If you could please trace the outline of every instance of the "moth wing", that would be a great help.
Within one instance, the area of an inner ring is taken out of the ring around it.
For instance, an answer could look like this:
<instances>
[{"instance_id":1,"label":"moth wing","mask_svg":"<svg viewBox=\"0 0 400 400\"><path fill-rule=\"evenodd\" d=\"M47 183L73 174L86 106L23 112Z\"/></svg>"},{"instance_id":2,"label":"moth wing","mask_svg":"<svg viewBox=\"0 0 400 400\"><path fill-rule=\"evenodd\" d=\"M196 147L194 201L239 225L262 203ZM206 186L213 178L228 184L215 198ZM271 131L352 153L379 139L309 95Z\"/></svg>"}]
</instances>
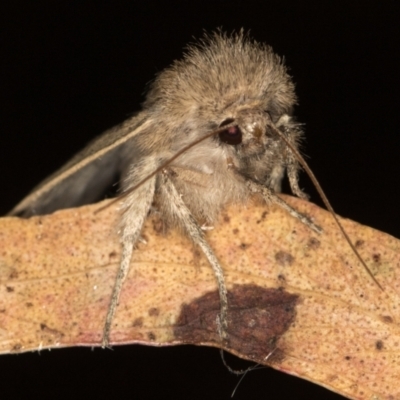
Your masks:
<instances>
[{"instance_id":1,"label":"moth wing","mask_svg":"<svg viewBox=\"0 0 400 400\"><path fill-rule=\"evenodd\" d=\"M117 126L110 129L94 140L57 171L42 182L26 197L10 211L8 215L17 215L26 217L37 214L47 214L59 209L78 206L97 200L122 172L126 165L122 155L124 144L144 130L149 126L150 120L144 111ZM133 154L129 156L140 156Z\"/></svg>"}]
</instances>

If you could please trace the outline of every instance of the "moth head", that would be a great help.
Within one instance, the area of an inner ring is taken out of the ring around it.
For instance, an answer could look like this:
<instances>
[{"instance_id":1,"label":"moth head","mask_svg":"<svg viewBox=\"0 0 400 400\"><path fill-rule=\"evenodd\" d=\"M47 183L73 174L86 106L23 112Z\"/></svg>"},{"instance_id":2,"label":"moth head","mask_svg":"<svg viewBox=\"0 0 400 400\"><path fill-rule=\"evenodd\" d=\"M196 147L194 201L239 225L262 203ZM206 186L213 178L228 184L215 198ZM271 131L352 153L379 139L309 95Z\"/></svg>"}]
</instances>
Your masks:
<instances>
[{"instance_id":1,"label":"moth head","mask_svg":"<svg viewBox=\"0 0 400 400\"><path fill-rule=\"evenodd\" d=\"M268 111L254 108L248 108L235 114L231 117L225 118L219 125L219 134L213 139L226 148L231 148L230 154L231 158L246 159L248 165L251 158L264 159L276 157L280 154L283 164L284 162L283 155L286 151L286 146L277 132L277 128L283 134L287 136L295 145L302 134L298 124L294 122L291 116L287 114L283 114L275 122ZM221 130L225 125L227 128Z\"/></svg>"},{"instance_id":2,"label":"moth head","mask_svg":"<svg viewBox=\"0 0 400 400\"><path fill-rule=\"evenodd\" d=\"M203 37L199 42L188 47L182 59L174 62L171 66L160 73L150 87L144 106L179 121L190 119L196 119L200 121L207 121L209 125L218 126L221 122L221 116L226 115L225 119L234 118L233 114L249 108L255 108L265 110L275 122L284 114L290 114L296 99L294 91L294 86L281 58L274 53L271 47L250 39L242 30L236 34L228 35L218 32Z\"/></svg>"},{"instance_id":3,"label":"moth head","mask_svg":"<svg viewBox=\"0 0 400 400\"><path fill-rule=\"evenodd\" d=\"M210 164L216 163L214 158L222 155L234 161L237 169L245 174L266 176L278 165L284 164L283 154L285 146L273 132L271 126L285 125L282 118L290 115L296 100L293 83L281 58L274 53L270 47L256 42L240 31L238 34L228 35L218 32L205 36L196 44L190 46L181 60L176 61L159 75L151 85L144 107L157 115L158 127L162 126L162 135L157 135L160 141L171 143L170 148L172 154L210 132L226 127L214 137L200 144L196 144L196 149L189 150L180 157L180 161L198 165L206 163L205 159L210 158ZM216 145L221 150L219 153L211 148ZM193 154L196 150L203 160ZM285 131L291 133L286 127Z\"/></svg>"}]
</instances>

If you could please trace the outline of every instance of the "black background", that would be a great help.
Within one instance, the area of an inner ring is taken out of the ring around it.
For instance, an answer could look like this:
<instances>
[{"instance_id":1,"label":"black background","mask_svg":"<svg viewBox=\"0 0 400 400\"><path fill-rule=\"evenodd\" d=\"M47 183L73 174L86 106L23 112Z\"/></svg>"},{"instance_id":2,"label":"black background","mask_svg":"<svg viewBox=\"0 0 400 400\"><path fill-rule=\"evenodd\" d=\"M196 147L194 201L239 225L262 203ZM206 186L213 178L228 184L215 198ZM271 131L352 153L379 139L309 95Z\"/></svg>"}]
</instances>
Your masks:
<instances>
[{"instance_id":1,"label":"black background","mask_svg":"<svg viewBox=\"0 0 400 400\"><path fill-rule=\"evenodd\" d=\"M250 29L255 39L269 43L278 54L284 55L295 82L300 101L296 114L301 122L305 122L307 139L304 148L310 164L338 213L342 215L400 237L398 212L399 150L400 146L398 101L400 88L399 35L399 12L395 1L349 1L343 2L281 1L188 1L159 3L151 1L48 1L18 2L1 6L0 139L0 180L1 189L0 211L3 215L36 184L61 165L91 139L139 109L146 83L175 58L179 58L185 45L203 33L221 27L228 31L242 27ZM229 398L238 380L224 369L217 350L187 346L159 349L138 346L122 346L113 350L67 349L0 357L1 398L129 398L218 399ZM246 375L235 395L236 399L307 399L316 398L332 399L341 397L302 380L268 369L262 369ZM302 175L302 185L316 203L321 204L306 177Z\"/></svg>"}]
</instances>

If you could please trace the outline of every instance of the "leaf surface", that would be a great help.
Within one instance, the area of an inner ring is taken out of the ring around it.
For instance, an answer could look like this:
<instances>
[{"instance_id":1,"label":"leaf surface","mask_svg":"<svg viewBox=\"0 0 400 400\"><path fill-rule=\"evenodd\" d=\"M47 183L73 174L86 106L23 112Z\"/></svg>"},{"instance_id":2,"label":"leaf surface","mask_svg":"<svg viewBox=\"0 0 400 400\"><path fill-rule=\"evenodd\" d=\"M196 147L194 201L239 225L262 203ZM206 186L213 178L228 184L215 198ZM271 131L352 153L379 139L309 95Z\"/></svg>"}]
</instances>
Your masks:
<instances>
[{"instance_id":1,"label":"leaf surface","mask_svg":"<svg viewBox=\"0 0 400 400\"><path fill-rule=\"evenodd\" d=\"M253 204L247 207L231 207L222 214L218 223L205 234L224 269L229 289L229 340L223 348L239 356L312 381L353 399L400 399L400 337L399 326L400 314L399 240L373 229L348 220L341 221L371 271L382 286L383 291L375 284L346 243L329 213L308 202L285 196L285 200L298 210L312 217L325 231L318 235L277 207ZM96 213L103 203L28 219L1 218L0 227L0 352L5 353L71 346L99 346L106 312L119 263L120 250L117 232L118 211L114 205ZM124 285L111 336L112 345L135 343L158 346L188 343L221 347L215 322L220 308L216 282L211 268L199 250L185 237L176 230L168 230L156 215L148 218L142 234L143 239L134 252L129 275Z\"/></svg>"}]
</instances>

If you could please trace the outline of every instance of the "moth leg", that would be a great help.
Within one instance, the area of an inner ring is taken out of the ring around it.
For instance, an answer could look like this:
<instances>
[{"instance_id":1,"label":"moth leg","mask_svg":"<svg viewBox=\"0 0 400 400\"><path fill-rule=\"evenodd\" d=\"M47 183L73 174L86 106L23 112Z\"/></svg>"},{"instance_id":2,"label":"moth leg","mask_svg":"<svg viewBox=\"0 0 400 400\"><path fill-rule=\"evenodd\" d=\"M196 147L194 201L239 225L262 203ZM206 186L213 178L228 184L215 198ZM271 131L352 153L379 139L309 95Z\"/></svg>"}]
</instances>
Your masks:
<instances>
[{"instance_id":1,"label":"moth leg","mask_svg":"<svg viewBox=\"0 0 400 400\"><path fill-rule=\"evenodd\" d=\"M293 194L298 197L306 200L310 197L300 189L298 182L298 175L299 167L297 162L293 156L291 151L289 150L288 160L287 167L287 174L289 181L290 187Z\"/></svg>"},{"instance_id":2,"label":"moth leg","mask_svg":"<svg viewBox=\"0 0 400 400\"><path fill-rule=\"evenodd\" d=\"M259 193L267 203L274 203L278 205L286 211L292 216L297 219L305 225L311 229L319 234L322 233L322 228L313 223L311 219L300 213L283 200L267 187L257 183L249 180L247 184L252 193Z\"/></svg>"},{"instance_id":3,"label":"moth leg","mask_svg":"<svg viewBox=\"0 0 400 400\"><path fill-rule=\"evenodd\" d=\"M203 230L199 225L182 199L168 175L168 171L164 171L162 179L162 183L161 187L168 203L170 211L180 222L194 243L199 246L208 260L214 272L218 285L221 306L220 310L220 314L217 318L218 333L223 341L227 339L228 315L228 308L227 291L224 274L218 260L210 246L207 242L204 235Z\"/></svg>"},{"instance_id":4,"label":"moth leg","mask_svg":"<svg viewBox=\"0 0 400 400\"><path fill-rule=\"evenodd\" d=\"M102 347L108 347L111 327L118 304L123 283L129 271L131 258L135 244L140 240L140 235L142 227L150 209L154 197L156 177L152 177L142 185L132 191L126 196L123 197L121 209L122 212L121 221L120 239L122 247L122 253L118 272L115 281L103 331L102 343ZM130 184L125 186L125 191L129 191L129 188L134 187L136 183L141 181L142 177L147 175L155 170L156 166L154 160L149 158L143 163L135 166L129 173L126 180Z\"/></svg>"},{"instance_id":5,"label":"moth leg","mask_svg":"<svg viewBox=\"0 0 400 400\"><path fill-rule=\"evenodd\" d=\"M299 163L296 157L296 155L287 144L286 149L286 162L287 174L292 192L296 196L303 199L308 199L308 195L301 190L299 186L298 181ZM299 152L298 147L298 143L302 136L302 132L299 125L293 122L289 115L285 114L278 121L276 125L277 132L281 132L286 138L297 153Z\"/></svg>"}]
</instances>

